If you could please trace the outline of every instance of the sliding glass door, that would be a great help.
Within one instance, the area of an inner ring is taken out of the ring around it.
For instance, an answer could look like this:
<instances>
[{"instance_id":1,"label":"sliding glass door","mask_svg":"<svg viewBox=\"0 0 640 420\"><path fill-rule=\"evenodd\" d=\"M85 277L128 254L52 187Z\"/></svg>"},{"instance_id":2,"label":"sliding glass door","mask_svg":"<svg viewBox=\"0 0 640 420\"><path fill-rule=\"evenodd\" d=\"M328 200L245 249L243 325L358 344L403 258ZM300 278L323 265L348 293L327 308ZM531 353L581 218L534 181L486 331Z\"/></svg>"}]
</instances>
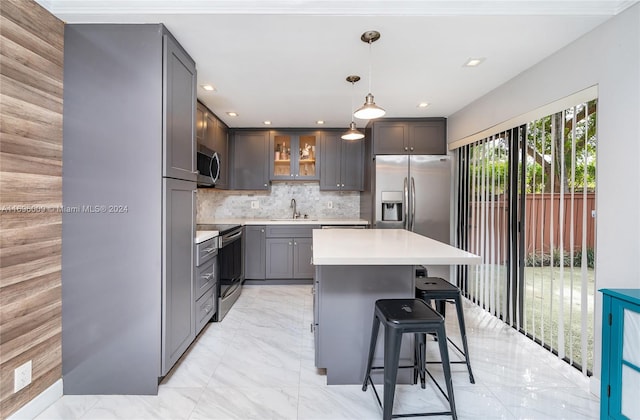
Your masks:
<instances>
[{"instance_id":1,"label":"sliding glass door","mask_svg":"<svg viewBox=\"0 0 640 420\"><path fill-rule=\"evenodd\" d=\"M470 267L458 267L458 282L467 297L586 373L592 369L593 345L593 330L595 222L596 105L594 100L464 146L458 150L459 169L458 234L458 246L482 256L483 264Z\"/></svg>"}]
</instances>

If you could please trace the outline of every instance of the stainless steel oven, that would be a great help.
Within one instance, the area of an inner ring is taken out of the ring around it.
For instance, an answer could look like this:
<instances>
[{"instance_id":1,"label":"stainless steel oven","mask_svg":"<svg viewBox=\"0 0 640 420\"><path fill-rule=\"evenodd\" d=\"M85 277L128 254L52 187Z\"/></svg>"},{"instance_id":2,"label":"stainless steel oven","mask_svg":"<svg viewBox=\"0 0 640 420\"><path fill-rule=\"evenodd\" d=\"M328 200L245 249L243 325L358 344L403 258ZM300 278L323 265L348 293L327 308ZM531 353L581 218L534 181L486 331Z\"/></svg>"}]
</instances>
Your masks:
<instances>
[{"instance_id":1,"label":"stainless steel oven","mask_svg":"<svg viewBox=\"0 0 640 420\"><path fill-rule=\"evenodd\" d=\"M215 321L221 321L238 298L240 296L244 279L244 236L243 227L239 225L198 225L198 230L216 230L219 232L218 255L218 267L219 271L218 286L218 309Z\"/></svg>"}]
</instances>

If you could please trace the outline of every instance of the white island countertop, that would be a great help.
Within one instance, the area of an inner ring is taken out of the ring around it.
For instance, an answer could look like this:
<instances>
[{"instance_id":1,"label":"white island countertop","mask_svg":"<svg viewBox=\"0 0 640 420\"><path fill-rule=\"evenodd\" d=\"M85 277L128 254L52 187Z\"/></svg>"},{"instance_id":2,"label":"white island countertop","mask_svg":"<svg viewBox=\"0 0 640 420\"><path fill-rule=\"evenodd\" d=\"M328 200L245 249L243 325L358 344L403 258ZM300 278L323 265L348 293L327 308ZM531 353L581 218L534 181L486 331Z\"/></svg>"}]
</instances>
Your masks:
<instances>
[{"instance_id":1,"label":"white island countertop","mask_svg":"<svg viewBox=\"0 0 640 420\"><path fill-rule=\"evenodd\" d=\"M457 265L478 264L482 261L480 257L433 239L401 229L343 229L339 230L313 230L313 265Z\"/></svg>"}]
</instances>

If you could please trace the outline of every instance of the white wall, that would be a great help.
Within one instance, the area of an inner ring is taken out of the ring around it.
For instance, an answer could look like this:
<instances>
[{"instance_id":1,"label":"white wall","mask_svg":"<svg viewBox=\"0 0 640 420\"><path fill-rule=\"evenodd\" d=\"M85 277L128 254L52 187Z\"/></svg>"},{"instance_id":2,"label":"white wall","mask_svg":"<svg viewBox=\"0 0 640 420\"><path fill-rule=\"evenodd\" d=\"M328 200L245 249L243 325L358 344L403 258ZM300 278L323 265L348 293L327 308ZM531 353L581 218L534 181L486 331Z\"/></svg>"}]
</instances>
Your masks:
<instances>
[{"instance_id":1,"label":"white wall","mask_svg":"<svg viewBox=\"0 0 640 420\"><path fill-rule=\"evenodd\" d=\"M584 36L448 118L448 142L450 143L594 85L598 85L598 114L596 256L596 290L603 288L640 288L640 3L619 14ZM594 378L600 379L601 329L601 294L596 292L596 309Z\"/></svg>"}]
</instances>

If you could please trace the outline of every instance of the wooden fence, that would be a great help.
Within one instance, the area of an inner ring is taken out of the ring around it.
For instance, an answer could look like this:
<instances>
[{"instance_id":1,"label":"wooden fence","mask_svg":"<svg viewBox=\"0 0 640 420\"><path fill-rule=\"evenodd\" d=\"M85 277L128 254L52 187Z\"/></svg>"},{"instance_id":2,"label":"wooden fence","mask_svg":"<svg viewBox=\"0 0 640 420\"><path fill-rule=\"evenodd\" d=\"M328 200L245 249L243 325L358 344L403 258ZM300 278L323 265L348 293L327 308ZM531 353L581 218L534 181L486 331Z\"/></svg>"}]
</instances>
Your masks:
<instances>
[{"instance_id":1,"label":"wooden fence","mask_svg":"<svg viewBox=\"0 0 640 420\"><path fill-rule=\"evenodd\" d=\"M525 255L535 252L549 254L554 250L562 249L567 252L582 249L582 240L586 235L586 247L593 249L595 245L595 193L575 193L572 201L571 194L564 194L561 201L560 194L541 193L539 194L527 194L525 202L525 219L523 230L525 237ZM487 200L470 202L469 213L469 251L483 256L485 261L500 264L506 261L508 249L508 203L505 196L499 195ZM564 206L561 219L560 203ZM582 225L586 221L586 229Z\"/></svg>"}]
</instances>

